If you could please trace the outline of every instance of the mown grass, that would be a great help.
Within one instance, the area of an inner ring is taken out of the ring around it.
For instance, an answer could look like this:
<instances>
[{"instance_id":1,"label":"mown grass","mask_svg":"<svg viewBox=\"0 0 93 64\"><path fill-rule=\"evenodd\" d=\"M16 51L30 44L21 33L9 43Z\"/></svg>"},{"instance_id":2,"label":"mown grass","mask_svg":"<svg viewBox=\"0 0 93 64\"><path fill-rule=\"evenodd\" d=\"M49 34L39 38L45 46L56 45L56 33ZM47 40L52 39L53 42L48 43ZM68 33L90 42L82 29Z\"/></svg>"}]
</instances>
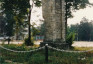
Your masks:
<instances>
[{"instance_id":1,"label":"mown grass","mask_svg":"<svg viewBox=\"0 0 93 64\"><path fill-rule=\"evenodd\" d=\"M45 49L40 50L38 51L26 53L19 53L7 51L3 49L0 49L2 58L5 60L13 61L12 62L8 64L16 64L14 63L20 64L93 64L93 51L88 52L84 53L73 53L61 52L50 49L48 51L48 63L45 61ZM25 46L11 45L4 45L4 47L15 50L24 50L24 51L33 49L34 48L30 48ZM92 48L90 48L75 48L72 50L88 50Z\"/></svg>"},{"instance_id":2,"label":"mown grass","mask_svg":"<svg viewBox=\"0 0 93 64\"><path fill-rule=\"evenodd\" d=\"M89 50L93 49L93 47L74 47L74 50L78 50L81 51L85 50Z\"/></svg>"}]
</instances>

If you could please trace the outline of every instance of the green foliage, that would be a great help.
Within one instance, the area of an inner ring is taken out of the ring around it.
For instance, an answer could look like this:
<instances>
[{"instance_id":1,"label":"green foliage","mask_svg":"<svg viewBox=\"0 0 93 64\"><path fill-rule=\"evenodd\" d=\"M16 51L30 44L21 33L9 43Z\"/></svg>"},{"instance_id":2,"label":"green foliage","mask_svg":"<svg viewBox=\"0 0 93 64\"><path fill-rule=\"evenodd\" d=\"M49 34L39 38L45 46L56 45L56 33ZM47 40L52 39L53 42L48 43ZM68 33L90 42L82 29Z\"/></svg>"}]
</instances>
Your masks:
<instances>
[{"instance_id":1,"label":"green foliage","mask_svg":"<svg viewBox=\"0 0 93 64\"><path fill-rule=\"evenodd\" d=\"M73 53L63 52L55 51L50 49L48 50L49 54L48 58L49 60L49 62L47 63L45 61L45 52L44 54L45 50L41 50L31 53L33 52L28 53L30 52L26 53L20 53L10 52L3 49L0 49L2 52L1 51L2 55L2 56L4 59L12 61L12 64L14 64L14 62L20 64L25 63L26 64L82 64L80 63L85 64L92 64L93 62L93 58L92 60L93 56L93 51L91 52L89 52L83 53L84 52L80 53Z\"/></svg>"},{"instance_id":2,"label":"green foliage","mask_svg":"<svg viewBox=\"0 0 93 64\"><path fill-rule=\"evenodd\" d=\"M44 35L45 31L45 24L43 24L45 23L41 24L40 31L40 35Z\"/></svg>"},{"instance_id":3,"label":"green foliage","mask_svg":"<svg viewBox=\"0 0 93 64\"><path fill-rule=\"evenodd\" d=\"M90 23L88 19L84 18L83 18L80 23L81 24L70 25L72 26L68 27L68 34L72 32L75 32L76 34L75 40L76 40L79 41L77 40L82 41L93 41L93 22L91 21Z\"/></svg>"},{"instance_id":4,"label":"green foliage","mask_svg":"<svg viewBox=\"0 0 93 64\"><path fill-rule=\"evenodd\" d=\"M28 60L26 59L30 59L29 58L31 54L32 53L17 53L8 51L0 48L1 53L2 51L2 56L5 60L9 60L13 62L20 62L18 63L22 62L26 62ZM32 50L32 48L29 48L25 46L20 45L16 45L12 44L8 45L7 44L2 46L6 47L5 48L17 51L25 51ZM6 56L3 56L4 55ZM14 58L14 59L13 60L13 58Z\"/></svg>"},{"instance_id":5,"label":"green foliage","mask_svg":"<svg viewBox=\"0 0 93 64\"><path fill-rule=\"evenodd\" d=\"M44 60L45 58L43 54L42 57L40 53L36 54L33 54L32 57L29 58L33 60L29 60L28 64L39 64L45 62L41 60Z\"/></svg>"},{"instance_id":6,"label":"green foliage","mask_svg":"<svg viewBox=\"0 0 93 64\"><path fill-rule=\"evenodd\" d=\"M91 39L90 38L91 32L93 28L92 27L92 23L88 23L88 19L84 18L83 19L80 24L79 26L78 33L79 40L87 41Z\"/></svg>"},{"instance_id":7,"label":"green foliage","mask_svg":"<svg viewBox=\"0 0 93 64\"><path fill-rule=\"evenodd\" d=\"M78 25L80 24L76 24L74 25L68 26L67 29L67 35L71 33L71 32L75 32L75 34L78 30Z\"/></svg>"},{"instance_id":8,"label":"green foliage","mask_svg":"<svg viewBox=\"0 0 93 64\"><path fill-rule=\"evenodd\" d=\"M33 3L36 5L34 6L40 7L41 5L41 1L39 0L34 0L37 2Z\"/></svg>"},{"instance_id":9,"label":"green foliage","mask_svg":"<svg viewBox=\"0 0 93 64\"><path fill-rule=\"evenodd\" d=\"M1 8L3 11L2 11L3 14L5 14L6 21L8 24L6 27L8 27L6 28L7 34L6 34L7 36L13 36L16 31L17 34L19 32L19 27L21 27L23 23L24 20L23 21L24 17L26 17L26 15L29 13L27 12L27 8L29 8L30 7L29 0L3 0L2 1L0 0L1 3ZM25 7L24 4L25 4ZM15 29L16 26L16 29ZM21 23L21 24L20 23ZM19 24L20 24L20 25ZM22 30L22 29L21 30Z\"/></svg>"},{"instance_id":10,"label":"green foliage","mask_svg":"<svg viewBox=\"0 0 93 64\"><path fill-rule=\"evenodd\" d=\"M0 55L0 63L4 63L5 61Z\"/></svg>"},{"instance_id":11,"label":"green foliage","mask_svg":"<svg viewBox=\"0 0 93 64\"><path fill-rule=\"evenodd\" d=\"M66 40L66 44L67 42L70 48L71 46L72 45L74 40L75 40L75 35L77 35L73 32L71 32L68 36L67 34Z\"/></svg>"},{"instance_id":12,"label":"green foliage","mask_svg":"<svg viewBox=\"0 0 93 64\"><path fill-rule=\"evenodd\" d=\"M89 0L65 0L65 2L67 2L66 8L67 10L67 15L66 13L67 17L68 18L74 17L73 16L71 10L76 10L82 9L86 8L87 5L90 5ZM72 8L73 9L71 9L71 8Z\"/></svg>"},{"instance_id":13,"label":"green foliage","mask_svg":"<svg viewBox=\"0 0 93 64\"><path fill-rule=\"evenodd\" d=\"M26 45L28 45L29 39L30 38L25 38L24 43ZM34 39L35 38L31 37L31 43L29 43L29 45L33 45L34 43Z\"/></svg>"},{"instance_id":14,"label":"green foliage","mask_svg":"<svg viewBox=\"0 0 93 64\"><path fill-rule=\"evenodd\" d=\"M32 27L32 35L35 36L39 34L41 32L39 30L34 27Z\"/></svg>"},{"instance_id":15,"label":"green foliage","mask_svg":"<svg viewBox=\"0 0 93 64\"><path fill-rule=\"evenodd\" d=\"M9 24L5 27L8 27L6 28L7 34L5 35L9 36L13 36L14 34L18 35L16 37L17 39L19 34L23 34L21 33L24 28L24 26L23 26L25 22L24 21L26 18L27 20L28 14L30 12L26 11L30 8L30 4L29 1L31 0L0 0L1 6L2 14L5 14L6 22ZM32 0L37 7L40 7L41 5L41 1L37 0ZM25 5L24 6L24 4L25 4Z\"/></svg>"},{"instance_id":16,"label":"green foliage","mask_svg":"<svg viewBox=\"0 0 93 64\"><path fill-rule=\"evenodd\" d=\"M18 46L13 44L7 45L7 44L2 46L4 46L4 47L14 50L25 51L26 50L25 46Z\"/></svg>"}]
</instances>

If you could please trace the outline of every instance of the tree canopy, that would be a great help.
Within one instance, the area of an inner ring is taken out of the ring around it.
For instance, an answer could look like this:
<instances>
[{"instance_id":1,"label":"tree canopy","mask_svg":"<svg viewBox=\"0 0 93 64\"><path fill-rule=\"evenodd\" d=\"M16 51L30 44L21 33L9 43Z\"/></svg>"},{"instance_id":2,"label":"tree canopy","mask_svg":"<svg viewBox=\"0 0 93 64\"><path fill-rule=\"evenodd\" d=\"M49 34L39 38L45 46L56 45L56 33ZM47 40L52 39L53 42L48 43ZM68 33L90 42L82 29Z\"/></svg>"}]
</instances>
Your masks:
<instances>
[{"instance_id":1,"label":"tree canopy","mask_svg":"<svg viewBox=\"0 0 93 64\"><path fill-rule=\"evenodd\" d=\"M87 5L90 5L89 0L65 0L66 4L66 10L67 18L69 18L73 17L72 12L70 11L74 10L73 11L86 8Z\"/></svg>"},{"instance_id":2,"label":"tree canopy","mask_svg":"<svg viewBox=\"0 0 93 64\"><path fill-rule=\"evenodd\" d=\"M83 41L93 41L93 22L91 21L90 23L88 19L84 18L83 18L80 23L81 24L70 25L72 26L68 27L68 34L70 34L72 32L76 33L76 40Z\"/></svg>"},{"instance_id":3,"label":"tree canopy","mask_svg":"<svg viewBox=\"0 0 93 64\"><path fill-rule=\"evenodd\" d=\"M24 22L28 17L29 12L28 11L30 8L30 2L29 4L30 0L0 0L1 4L2 15L3 13L5 17L8 24L7 27L6 31L7 30L8 31L7 34L9 36L13 36L14 31L15 32L19 32L17 31L21 28L19 27L23 27L21 26L25 23ZM39 7L40 5L41 7L41 1L37 0L32 0L34 5ZM16 27L16 28L15 29L15 27Z\"/></svg>"}]
</instances>

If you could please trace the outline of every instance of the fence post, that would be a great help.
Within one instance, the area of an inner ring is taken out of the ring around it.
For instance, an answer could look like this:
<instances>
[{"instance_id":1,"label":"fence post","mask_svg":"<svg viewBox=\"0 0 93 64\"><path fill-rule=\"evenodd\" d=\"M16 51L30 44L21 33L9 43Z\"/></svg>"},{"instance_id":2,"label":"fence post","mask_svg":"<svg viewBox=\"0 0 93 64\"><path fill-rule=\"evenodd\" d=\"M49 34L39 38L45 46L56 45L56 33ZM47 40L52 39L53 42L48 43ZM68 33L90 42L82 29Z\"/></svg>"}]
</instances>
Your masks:
<instances>
[{"instance_id":1,"label":"fence post","mask_svg":"<svg viewBox=\"0 0 93 64\"><path fill-rule=\"evenodd\" d=\"M48 46L47 48L48 44L45 44L45 61L48 62Z\"/></svg>"}]
</instances>

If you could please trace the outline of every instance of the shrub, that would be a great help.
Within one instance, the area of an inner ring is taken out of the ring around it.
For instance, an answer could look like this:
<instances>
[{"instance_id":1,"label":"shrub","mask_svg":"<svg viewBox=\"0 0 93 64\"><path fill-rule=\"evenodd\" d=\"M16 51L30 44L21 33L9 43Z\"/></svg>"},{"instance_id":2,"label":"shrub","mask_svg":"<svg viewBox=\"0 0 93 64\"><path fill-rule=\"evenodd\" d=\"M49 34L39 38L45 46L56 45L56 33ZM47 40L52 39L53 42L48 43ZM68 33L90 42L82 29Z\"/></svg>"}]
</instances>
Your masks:
<instances>
[{"instance_id":1,"label":"shrub","mask_svg":"<svg viewBox=\"0 0 93 64\"><path fill-rule=\"evenodd\" d=\"M29 45L33 45L34 44L34 38L33 37L31 37L31 43L29 43L29 38L25 38L24 43L25 45L29 46ZM29 44L28 43L29 43Z\"/></svg>"},{"instance_id":2,"label":"shrub","mask_svg":"<svg viewBox=\"0 0 93 64\"><path fill-rule=\"evenodd\" d=\"M71 44L72 46L74 39L75 41L75 35L77 35L73 32L71 32L68 36L67 34L66 40L66 44L67 42L70 48L72 47Z\"/></svg>"},{"instance_id":3,"label":"shrub","mask_svg":"<svg viewBox=\"0 0 93 64\"><path fill-rule=\"evenodd\" d=\"M0 59L0 63L4 63L5 61L1 56Z\"/></svg>"},{"instance_id":4,"label":"shrub","mask_svg":"<svg viewBox=\"0 0 93 64\"><path fill-rule=\"evenodd\" d=\"M21 46L23 45L19 46L14 44L7 45L9 44L2 45L5 46L3 47L10 49L20 51L25 51L26 50L26 46Z\"/></svg>"}]
</instances>

